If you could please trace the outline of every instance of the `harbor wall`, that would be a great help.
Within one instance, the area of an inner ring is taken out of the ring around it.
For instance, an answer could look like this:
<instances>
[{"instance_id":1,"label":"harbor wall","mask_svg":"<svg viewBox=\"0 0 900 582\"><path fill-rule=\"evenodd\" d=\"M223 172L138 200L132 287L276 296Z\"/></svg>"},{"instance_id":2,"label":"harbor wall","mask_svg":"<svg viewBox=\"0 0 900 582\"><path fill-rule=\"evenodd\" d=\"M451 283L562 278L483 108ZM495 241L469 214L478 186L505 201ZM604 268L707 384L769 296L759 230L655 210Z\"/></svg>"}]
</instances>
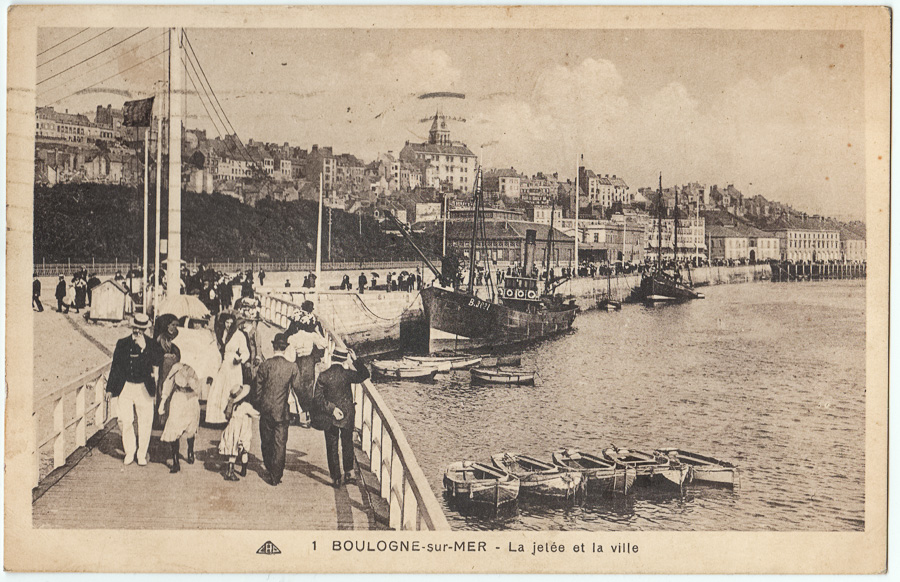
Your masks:
<instances>
[{"instance_id":1,"label":"harbor wall","mask_svg":"<svg viewBox=\"0 0 900 582\"><path fill-rule=\"evenodd\" d=\"M418 346L427 339L427 330L424 329L422 303L418 292L367 292L361 295L355 291L324 291L317 294L295 288L289 289L275 287L267 289L270 294L299 304L308 298L315 303L316 312L329 328L342 336L349 345L362 355L382 353L402 347ZM769 279L771 271L767 264L730 267L704 267L691 270L692 279L697 286L742 283ZM571 279L559 288L560 293L574 296L582 311L596 308L597 300L606 296L608 283L605 277ZM625 302L631 300L634 289L640 285L640 274L613 277L608 281L613 299ZM487 298L487 288L479 288L476 294Z\"/></svg>"}]
</instances>

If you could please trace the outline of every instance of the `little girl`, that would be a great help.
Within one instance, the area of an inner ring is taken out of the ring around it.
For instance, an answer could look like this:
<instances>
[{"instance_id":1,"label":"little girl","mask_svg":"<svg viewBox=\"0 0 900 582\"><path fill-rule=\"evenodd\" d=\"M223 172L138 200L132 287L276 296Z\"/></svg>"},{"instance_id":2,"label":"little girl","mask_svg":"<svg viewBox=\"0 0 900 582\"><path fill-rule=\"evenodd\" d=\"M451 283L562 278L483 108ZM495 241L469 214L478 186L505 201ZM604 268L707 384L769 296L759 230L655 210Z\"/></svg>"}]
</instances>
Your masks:
<instances>
[{"instance_id":1,"label":"little girl","mask_svg":"<svg viewBox=\"0 0 900 582\"><path fill-rule=\"evenodd\" d=\"M164 414L167 401L171 398L169 405L169 414L160 441L171 445L172 462L171 473L176 473L180 470L179 455L179 440L181 436L185 436L187 441L187 454L186 459L189 464L194 464L194 443L199 424L200 414L199 398L201 387L201 383L193 368L186 364L180 362L174 364L163 384L160 403L158 409L160 415Z\"/></svg>"},{"instance_id":2,"label":"little girl","mask_svg":"<svg viewBox=\"0 0 900 582\"><path fill-rule=\"evenodd\" d=\"M237 385L230 393L225 412L228 422L219 444L219 453L229 457L228 466L224 480L233 481L239 480L234 468L239 456L241 465L240 476L246 476L249 454L252 438L253 418L260 416L250 403L244 400L251 390L249 384Z\"/></svg>"}]
</instances>

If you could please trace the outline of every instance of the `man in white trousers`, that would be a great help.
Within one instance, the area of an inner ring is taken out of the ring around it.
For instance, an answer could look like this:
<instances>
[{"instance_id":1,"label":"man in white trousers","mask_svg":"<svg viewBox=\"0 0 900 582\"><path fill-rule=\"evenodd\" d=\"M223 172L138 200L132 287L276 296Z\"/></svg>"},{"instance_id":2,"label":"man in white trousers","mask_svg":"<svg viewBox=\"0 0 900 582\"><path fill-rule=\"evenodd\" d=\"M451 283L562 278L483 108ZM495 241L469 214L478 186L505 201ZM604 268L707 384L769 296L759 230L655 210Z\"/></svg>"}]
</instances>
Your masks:
<instances>
[{"instance_id":1,"label":"man in white trousers","mask_svg":"<svg viewBox=\"0 0 900 582\"><path fill-rule=\"evenodd\" d=\"M151 326L147 315L138 313L133 318L131 335L117 341L106 389L107 398L115 398L113 410L116 414L123 441L124 456L124 464L129 465L136 460L138 465L145 466L148 461L148 451L154 416L155 395L157 383L156 379L164 357L158 344L143 333ZM137 436L134 431L135 415L137 419Z\"/></svg>"}]
</instances>

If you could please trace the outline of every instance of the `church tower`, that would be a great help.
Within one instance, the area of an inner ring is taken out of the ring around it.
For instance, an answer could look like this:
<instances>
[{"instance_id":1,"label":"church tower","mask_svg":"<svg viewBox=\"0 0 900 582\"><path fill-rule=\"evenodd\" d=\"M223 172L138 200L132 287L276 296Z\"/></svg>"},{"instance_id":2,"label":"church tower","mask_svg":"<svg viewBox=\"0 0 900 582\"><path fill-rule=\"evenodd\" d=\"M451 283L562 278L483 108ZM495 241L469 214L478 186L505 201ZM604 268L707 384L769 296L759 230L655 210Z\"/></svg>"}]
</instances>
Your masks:
<instances>
[{"instance_id":1,"label":"church tower","mask_svg":"<svg viewBox=\"0 0 900 582\"><path fill-rule=\"evenodd\" d=\"M429 132L429 144L436 145L451 145L450 134L445 118L439 108L435 114L433 123Z\"/></svg>"}]
</instances>

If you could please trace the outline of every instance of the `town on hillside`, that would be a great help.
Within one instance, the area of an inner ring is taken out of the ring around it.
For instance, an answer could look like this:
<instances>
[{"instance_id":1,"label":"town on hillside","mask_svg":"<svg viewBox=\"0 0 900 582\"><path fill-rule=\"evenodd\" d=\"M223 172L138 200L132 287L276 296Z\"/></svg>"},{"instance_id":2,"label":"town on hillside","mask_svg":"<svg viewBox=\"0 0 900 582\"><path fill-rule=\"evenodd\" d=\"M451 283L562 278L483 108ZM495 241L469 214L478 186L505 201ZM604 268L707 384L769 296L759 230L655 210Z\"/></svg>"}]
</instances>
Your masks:
<instances>
[{"instance_id":1,"label":"town on hillside","mask_svg":"<svg viewBox=\"0 0 900 582\"><path fill-rule=\"evenodd\" d=\"M743 264L774 260L801 262L864 262L866 258L865 224L812 215L761 195L746 196L732 184L706 184L695 182L661 188L632 186L613 168L579 167L577 181L561 178L558 170L529 175L514 168L483 168L482 189L486 207L485 220L505 222L505 228L491 229L497 238L484 241L496 265L519 261L525 230L518 222L550 226L558 243L553 263L573 266L577 220L578 262L638 264L658 255L678 255L699 264ZM240 139L237 134L209 137L206 130L184 129L182 143L182 180L185 191L201 194L224 194L252 207L264 199L281 201L318 200L320 180L324 185L324 206L378 219L389 232L395 227L385 219L388 212L418 232L428 231L429 223L470 220L479 159L463 141L452 140L447 117L439 110L434 115L427 141L418 143L407 141L367 162L351 153L335 153L332 147L313 144L310 148ZM39 106L36 111L35 184L46 186L68 183L97 183L134 187L142 184L145 132L152 131L151 142L156 143L156 119L150 128L125 126L123 109L98 105L92 116ZM469 236L465 228L452 228L448 230L446 247L464 254ZM155 173L155 156L150 156L150 176Z\"/></svg>"}]
</instances>

